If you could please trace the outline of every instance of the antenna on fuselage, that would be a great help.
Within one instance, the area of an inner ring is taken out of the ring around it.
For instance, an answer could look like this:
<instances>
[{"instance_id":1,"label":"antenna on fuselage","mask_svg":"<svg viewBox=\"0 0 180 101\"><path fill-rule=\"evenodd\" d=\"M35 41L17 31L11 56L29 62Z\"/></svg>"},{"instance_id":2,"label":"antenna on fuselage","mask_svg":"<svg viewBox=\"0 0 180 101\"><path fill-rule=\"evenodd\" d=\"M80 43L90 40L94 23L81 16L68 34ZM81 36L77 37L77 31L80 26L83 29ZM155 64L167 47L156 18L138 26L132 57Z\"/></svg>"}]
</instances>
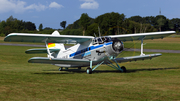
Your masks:
<instances>
[{"instance_id":1,"label":"antenna on fuselage","mask_svg":"<svg viewBox=\"0 0 180 101\"><path fill-rule=\"evenodd\" d=\"M98 25L99 35L99 39L100 39L103 44L104 42L104 40L102 40L100 30L99 26Z\"/></svg>"},{"instance_id":2,"label":"antenna on fuselage","mask_svg":"<svg viewBox=\"0 0 180 101\"><path fill-rule=\"evenodd\" d=\"M94 33L95 38L96 36L96 34Z\"/></svg>"},{"instance_id":3,"label":"antenna on fuselage","mask_svg":"<svg viewBox=\"0 0 180 101\"><path fill-rule=\"evenodd\" d=\"M99 26L98 25L99 37L101 37L100 30Z\"/></svg>"}]
</instances>

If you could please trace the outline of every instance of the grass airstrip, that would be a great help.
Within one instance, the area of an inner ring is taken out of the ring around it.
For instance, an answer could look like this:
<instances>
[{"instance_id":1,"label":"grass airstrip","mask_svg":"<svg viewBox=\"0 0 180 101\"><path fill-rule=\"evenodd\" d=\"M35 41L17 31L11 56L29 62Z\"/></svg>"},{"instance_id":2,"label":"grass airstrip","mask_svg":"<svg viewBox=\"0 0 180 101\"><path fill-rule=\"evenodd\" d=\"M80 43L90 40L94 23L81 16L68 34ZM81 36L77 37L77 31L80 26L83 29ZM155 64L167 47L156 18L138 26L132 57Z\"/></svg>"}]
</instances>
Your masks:
<instances>
[{"instance_id":1,"label":"grass airstrip","mask_svg":"<svg viewBox=\"0 0 180 101\"><path fill-rule=\"evenodd\" d=\"M143 100L164 100L169 101L176 100L180 100L180 54L170 53L162 53L162 56L155 58L151 60L140 61L120 64L122 66L126 66L127 70L127 73L122 73L115 70L105 65L101 66L90 75L85 73L86 67L81 69L85 70L83 72L71 71L58 71L58 67L46 64L31 64L27 62L29 58L37 56L46 56L46 54L25 54L25 50L35 47L9 46L0 46L0 101L9 100L17 101L22 100L32 101L41 100L68 100L72 101L83 100L109 100L120 101ZM164 47L164 49L179 50L180 44L180 38L166 38L162 40L153 40L153 42L150 40L147 41L147 48L150 44L152 49L156 49ZM139 52L125 52L120 56L126 56L139 55ZM151 54L150 52L145 54Z\"/></svg>"}]
</instances>

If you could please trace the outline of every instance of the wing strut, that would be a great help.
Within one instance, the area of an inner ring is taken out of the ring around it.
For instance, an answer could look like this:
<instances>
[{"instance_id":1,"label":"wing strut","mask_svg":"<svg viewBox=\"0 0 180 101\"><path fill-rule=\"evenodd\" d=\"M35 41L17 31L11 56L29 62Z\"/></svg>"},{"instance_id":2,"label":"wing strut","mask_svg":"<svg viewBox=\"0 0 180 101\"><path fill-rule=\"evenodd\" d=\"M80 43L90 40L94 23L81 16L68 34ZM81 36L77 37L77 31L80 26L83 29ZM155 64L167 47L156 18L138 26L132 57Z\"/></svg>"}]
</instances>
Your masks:
<instances>
[{"instance_id":1,"label":"wing strut","mask_svg":"<svg viewBox=\"0 0 180 101\"><path fill-rule=\"evenodd\" d=\"M144 56L145 54L143 52L143 44L144 46L143 41L145 37L145 35L141 40L141 52L140 56Z\"/></svg>"},{"instance_id":2,"label":"wing strut","mask_svg":"<svg viewBox=\"0 0 180 101\"><path fill-rule=\"evenodd\" d=\"M49 59L50 58L53 58L51 52L50 54L50 50L49 50L47 42L48 38L46 38L45 41L46 46L48 54Z\"/></svg>"}]
</instances>

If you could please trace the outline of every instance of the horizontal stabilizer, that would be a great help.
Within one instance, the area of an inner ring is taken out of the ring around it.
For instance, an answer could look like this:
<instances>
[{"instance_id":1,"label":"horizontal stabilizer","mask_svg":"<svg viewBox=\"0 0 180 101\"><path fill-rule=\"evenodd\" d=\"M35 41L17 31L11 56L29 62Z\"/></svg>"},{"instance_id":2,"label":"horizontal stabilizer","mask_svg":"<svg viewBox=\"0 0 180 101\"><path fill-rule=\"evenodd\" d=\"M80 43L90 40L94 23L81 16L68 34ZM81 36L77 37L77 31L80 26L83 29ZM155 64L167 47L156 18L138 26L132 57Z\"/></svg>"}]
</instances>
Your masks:
<instances>
[{"instance_id":1,"label":"horizontal stabilizer","mask_svg":"<svg viewBox=\"0 0 180 101\"><path fill-rule=\"evenodd\" d=\"M24 52L27 54L35 54L48 53L46 48L42 48L40 49L29 49ZM49 49L51 53L53 52L57 52L61 50L59 49Z\"/></svg>"},{"instance_id":2,"label":"horizontal stabilizer","mask_svg":"<svg viewBox=\"0 0 180 101\"><path fill-rule=\"evenodd\" d=\"M129 57L117 58L115 60L120 63L123 62L127 62L136 61L140 60L151 59L155 57L161 56L163 54L159 53L155 53L157 54L151 54L140 56L133 56Z\"/></svg>"}]
</instances>

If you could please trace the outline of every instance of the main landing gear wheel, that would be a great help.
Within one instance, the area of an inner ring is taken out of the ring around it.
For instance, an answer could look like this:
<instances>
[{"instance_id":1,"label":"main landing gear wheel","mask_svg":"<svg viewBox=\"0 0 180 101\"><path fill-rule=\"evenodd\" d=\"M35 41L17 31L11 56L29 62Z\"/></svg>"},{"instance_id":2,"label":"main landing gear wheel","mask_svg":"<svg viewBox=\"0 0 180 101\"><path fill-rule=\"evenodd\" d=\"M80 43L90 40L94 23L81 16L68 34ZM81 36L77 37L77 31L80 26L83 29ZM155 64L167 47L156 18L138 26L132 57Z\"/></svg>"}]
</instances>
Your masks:
<instances>
[{"instance_id":1,"label":"main landing gear wheel","mask_svg":"<svg viewBox=\"0 0 180 101\"><path fill-rule=\"evenodd\" d=\"M61 67L60 66L59 71L62 71L63 67Z\"/></svg>"},{"instance_id":2,"label":"main landing gear wheel","mask_svg":"<svg viewBox=\"0 0 180 101\"><path fill-rule=\"evenodd\" d=\"M86 71L87 74L92 74L92 69L91 68L87 68Z\"/></svg>"},{"instance_id":3,"label":"main landing gear wheel","mask_svg":"<svg viewBox=\"0 0 180 101\"><path fill-rule=\"evenodd\" d=\"M125 66L123 66L121 67L122 71L126 73L126 69Z\"/></svg>"}]
</instances>

